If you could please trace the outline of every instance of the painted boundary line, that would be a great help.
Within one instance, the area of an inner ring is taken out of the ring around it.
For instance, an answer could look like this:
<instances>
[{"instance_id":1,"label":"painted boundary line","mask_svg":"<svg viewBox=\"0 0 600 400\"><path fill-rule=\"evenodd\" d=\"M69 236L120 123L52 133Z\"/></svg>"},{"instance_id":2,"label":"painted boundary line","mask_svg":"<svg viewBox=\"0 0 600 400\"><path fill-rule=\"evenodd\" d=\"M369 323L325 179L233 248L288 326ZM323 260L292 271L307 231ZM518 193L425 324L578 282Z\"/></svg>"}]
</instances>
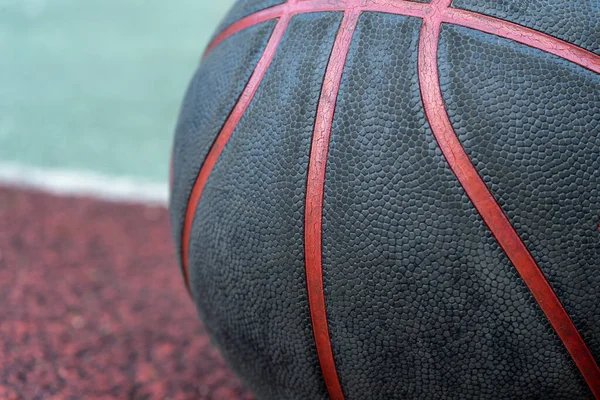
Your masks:
<instances>
[{"instance_id":1,"label":"painted boundary line","mask_svg":"<svg viewBox=\"0 0 600 400\"><path fill-rule=\"evenodd\" d=\"M0 185L14 188L39 190L48 193L63 196L88 197L109 201L144 204L149 205L164 206L168 205L168 182L162 183L145 181L130 177L114 177L88 171L77 171L62 169L48 169L23 165L16 163L6 163L0 162Z\"/></svg>"}]
</instances>

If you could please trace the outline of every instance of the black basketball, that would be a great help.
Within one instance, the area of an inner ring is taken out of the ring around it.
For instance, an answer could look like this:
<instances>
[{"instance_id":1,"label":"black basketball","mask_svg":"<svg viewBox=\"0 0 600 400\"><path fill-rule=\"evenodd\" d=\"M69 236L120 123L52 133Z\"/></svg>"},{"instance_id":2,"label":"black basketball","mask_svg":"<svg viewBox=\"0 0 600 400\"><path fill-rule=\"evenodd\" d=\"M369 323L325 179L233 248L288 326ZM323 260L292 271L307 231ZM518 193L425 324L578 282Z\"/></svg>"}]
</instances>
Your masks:
<instances>
[{"instance_id":1,"label":"black basketball","mask_svg":"<svg viewBox=\"0 0 600 400\"><path fill-rule=\"evenodd\" d=\"M600 2L596 0L288 0L238 0L208 48L185 97L176 131L172 166L171 217L185 280L206 327L226 359L260 399L600 399L600 221Z\"/></svg>"}]
</instances>

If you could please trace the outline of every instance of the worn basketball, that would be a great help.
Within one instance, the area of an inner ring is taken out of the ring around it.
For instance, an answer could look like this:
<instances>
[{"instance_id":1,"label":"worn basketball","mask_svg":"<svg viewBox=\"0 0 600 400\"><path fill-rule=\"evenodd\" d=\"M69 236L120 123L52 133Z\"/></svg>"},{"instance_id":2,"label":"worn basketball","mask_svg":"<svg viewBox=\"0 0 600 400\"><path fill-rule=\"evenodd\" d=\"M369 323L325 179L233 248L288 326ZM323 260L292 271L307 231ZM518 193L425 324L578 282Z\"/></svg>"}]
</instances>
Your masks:
<instances>
[{"instance_id":1,"label":"worn basketball","mask_svg":"<svg viewBox=\"0 0 600 400\"><path fill-rule=\"evenodd\" d=\"M230 365L260 399L288 400L487 399L600 399L600 37L600 2L596 0L239 0L224 21L206 51L185 96L175 136L172 166L171 212L173 233L185 281L206 328Z\"/></svg>"}]
</instances>

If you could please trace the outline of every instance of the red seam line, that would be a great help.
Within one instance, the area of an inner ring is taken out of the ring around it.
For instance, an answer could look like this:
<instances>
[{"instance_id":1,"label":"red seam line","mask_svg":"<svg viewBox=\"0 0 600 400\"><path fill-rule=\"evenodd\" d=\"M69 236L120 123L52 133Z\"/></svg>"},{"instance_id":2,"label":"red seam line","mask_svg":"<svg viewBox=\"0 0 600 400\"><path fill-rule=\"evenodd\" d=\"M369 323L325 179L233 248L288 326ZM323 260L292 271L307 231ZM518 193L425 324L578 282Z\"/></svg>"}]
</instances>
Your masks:
<instances>
[{"instance_id":1,"label":"red seam line","mask_svg":"<svg viewBox=\"0 0 600 400\"><path fill-rule=\"evenodd\" d=\"M229 26L216 37L209 45L204 54L204 57L217 46L225 40L237 33L250 27L287 14L291 16L299 14L322 12L345 11L351 7L343 0L332 0L325 2L322 0L298 0L285 3L262 10L243 18ZM367 11L379 12L418 17L422 18L426 15L429 8L428 4L401 0L393 3L388 0L364 0L365 5L353 7L366 11L368 6L372 7Z\"/></svg>"},{"instance_id":2,"label":"red seam line","mask_svg":"<svg viewBox=\"0 0 600 400\"><path fill-rule=\"evenodd\" d=\"M313 331L319 360L323 377L331 400L343 400L344 396L335 365L328 326L323 279L322 254L322 220L326 166L334 114L342 76L350 46L360 13L357 8L345 14L335 41L325 75L317 111L314 132L312 140L307 182L305 213L305 263L308 297Z\"/></svg>"},{"instance_id":3,"label":"red seam line","mask_svg":"<svg viewBox=\"0 0 600 400\"><path fill-rule=\"evenodd\" d=\"M574 360L596 399L600 399L600 370L592 355L548 281L488 188L479 175L461 144L452 126L445 108L439 81L437 60L440 28L442 19L434 14L425 20L422 29L419 47L418 67L422 98L428 121L435 137L449 165L472 202L490 230L519 273Z\"/></svg>"},{"instance_id":4,"label":"red seam line","mask_svg":"<svg viewBox=\"0 0 600 400\"><path fill-rule=\"evenodd\" d=\"M284 15L278 22L260 59L248 83L238 101L211 148L199 172L191 193L186 211L182 240L182 261L186 286L190 289L189 274L189 246L191 233L197 207L208 179L222 152L248 107L261 83L272 61L290 20L290 16Z\"/></svg>"},{"instance_id":5,"label":"red seam line","mask_svg":"<svg viewBox=\"0 0 600 400\"><path fill-rule=\"evenodd\" d=\"M600 56L573 44L535 30L497 18L469 11L447 7L439 10L441 21L462 26L498 36L553 54L590 70L596 73L600 73ZM231 25L213 40L207 49L205 55L226 39L240 31L271 19L277 18L287 13L291 15L328 11L344 11L350 7L341 0L332 0L323 4L325 0L306 0L293 3L286 3L263 10L242 19ZM439 4L434 1L430 4L420 3L404 0L396 0L392 3L388 0L364 0L359 7L363 12L379 12L420 18L424 18L434 10Z\"/></svg>"},{"instance_id":6,"label":"red seam line","mask_svg":"<svg viewBox=\"0 0 600 400\"><path fill-rule=\"evenodd\" d=\"M365 5L361 7L363 12L377 12L389 14L413 17L420 18L424 18L430 12L431 8L429 4L425 3L406 1L399 1L391 2L388 0L367 0Z\"/></svg>"},{"instance_id":7,"label":"red seam line","mask_svg":"<svg viewBox=\"0 0 600 400\"><path fill-rule=\"evenodd\" d=\"M583 67L596 73L600 73L600 56L597 55L573 44L535 30L510 22L485 15L464 10L448 8L442 16L442 21L466 27L515 41L528 46L557 56Z\"/></svg>"},{"instance_id":8,"label":"red seam line","mask_svg":"<svg viewBox=\"0 0 600 400\"><path fill-rule=\"evenodd\" d=\"M237 21L228 27L217 36L209 45L204 54L204 57L217 46L228 38L237 33L248 28L273 19L279 18L284 15L287 5L286 3L275 7L268 8L248 16Z\"/></svg>"}]
</instances>

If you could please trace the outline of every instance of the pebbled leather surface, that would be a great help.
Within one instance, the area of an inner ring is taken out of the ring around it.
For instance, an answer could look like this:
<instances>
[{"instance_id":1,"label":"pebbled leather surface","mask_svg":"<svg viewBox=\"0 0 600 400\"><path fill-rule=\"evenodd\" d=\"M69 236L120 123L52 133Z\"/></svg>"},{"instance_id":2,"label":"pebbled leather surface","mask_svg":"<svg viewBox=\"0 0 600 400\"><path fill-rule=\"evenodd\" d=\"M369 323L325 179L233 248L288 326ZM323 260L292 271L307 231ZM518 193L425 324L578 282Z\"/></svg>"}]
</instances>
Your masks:
<instances>
[{"instance_id":1,"label":"pebbled leather surface","mask_svg":"<svg viewBox=\"0 0 600 400\"><path fill-rule=\"evenodd\" d=\"M574 1L560 0L453 0L452 6L489 15L528 27L577 45L594 53L600 54L600 8L600 2L596 0L580 0Z\"/></svg>"},{"instance_id":2,"label":"pebbled leather surface","mask_svg":"<svg viewBox=\"0 0 600 400\"><path fill-rule=\"evenodd\" d=\"M444 26L441 34L440 61L449 67L440 70L442 89L451 121L467 152L552 285L596 359L600 359L600 314L596 312L600 299L600 228L600 76L556 57L531 48L465 28Z\"/></svg>"},{"instance_id":3,"label":"pebbled leather surface","mask_svg":"<svg viewBox=\"0 0 600 400\"><path fill-rule=\"evenodd\" d=\"M171 190L170 206L171 224L178 260L181 260L181 236L189 197L199 170L215 139L236 103L261 56L276 22L268 21L231 37L211 52L203 59L190 84L182 104L175 134L173 153L173 186Z\"/></svg>"},{"instance_id":4,"label":"pebbled leather surface","mask_svg":"<svg viewBox=\"0 0 600 400\"><path fill-rule=\"evenodd\" d=\"M310 319L305 282L303 230L306 175L316 110L326 66L341 19L341 13L314 13L294 17L291 22L261 86L215 167L201 198L192 234L190 254L191 279L193 294L206 326L227 359L260 399L327 399L327 396L316 353Z\"/></svg>"},{"instance_id":5,"label":"pebbled leather surface","mask_svg":"<svg viewBox=\"0 0 600 400\"><path fill-rule=\"evenodd\" d=\"M583 399L589 394L570 358L533 298L471 204L442 155L424 117L416 72L420 20L379 14L365 14L360 19L342 82L332 133L325 191L323 259L328 316L335 359L346 399L517 399L528 398Z\"/></svg>"},{"instance_id":6,"label":"pebbled leather surface","mask_svg":"<svg viewBox=\"0 0 600 400\"><path fill-rule=\"evenodd\" d=\"M349 54L336 109L326 181L323 235L324 283L332 345L339 376L347 399L586 399L592 396L574 363L523 282L479 216L446 163L424 117L417 74L417 48L421 20L366 12L361 16ZM261 399L327 399L315 351L306 294L303 248L304 199L310 143L325 68L341 17L339 13L295 16L260 89L214 169L199 205L192 233L190 264L193 295L207 327L228 360ZM600 78L587 70L531 48L465 28L442 25L439 60L441 87L451 120L470 157L547 276L597 360L600 350L599 286L600 144ZM244 31L213 50L202 65L185 102L176 139L174 198L171 207L176 242L182 225L184 204L205 154L246 83L274 25L248 37ZM453 5L517 22L598 52L598 32L595 3L583 2L580 8L549 0L482 2L455 0ZM261 8L266 2L248 0L232 12L231 22ZM219 59L239 63L237 69Z\"/></svg>"}]
</instances>

